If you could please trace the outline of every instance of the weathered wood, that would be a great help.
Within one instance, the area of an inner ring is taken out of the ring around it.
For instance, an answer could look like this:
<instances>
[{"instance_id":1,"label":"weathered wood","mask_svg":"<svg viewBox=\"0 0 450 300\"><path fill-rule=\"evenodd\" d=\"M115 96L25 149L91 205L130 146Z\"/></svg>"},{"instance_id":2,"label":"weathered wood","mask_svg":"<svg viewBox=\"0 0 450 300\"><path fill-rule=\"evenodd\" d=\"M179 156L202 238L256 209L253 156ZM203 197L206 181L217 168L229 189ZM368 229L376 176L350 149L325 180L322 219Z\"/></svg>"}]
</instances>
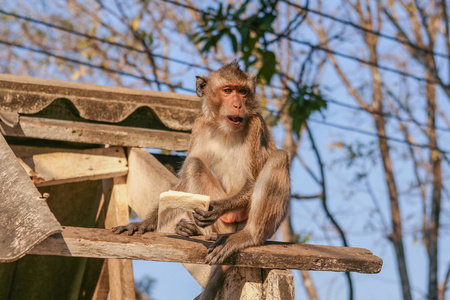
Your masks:
<instances>
[{"instance_id":1,"label":"weathered wood","mask_svg":"<svg viewBox=\"0 0 450 300\"><path fill-rule=\"evenodd\" d=\"M185 131L191 129L195 118L199 113L201 105L198 97L191 95L185 95L174 93L147 91L120 87L102 86L90 84L69 82L3 74L0 74L0 112L11 113L32 114L37 113L49 105L56 99L66 98L73 103L82 118L89 120L117 123L123 120L140 107L149 107L154 111L163 124L172 129Z\"/></svg>"},{"instance_id":2,"label":"weathered wood","mask_svg":"<svg viewBox=\"0 0 450 300\"><path fill-rule=\"evenodd\" d=\"M105 222L105 228L111 228L114 226L125 224L129 222L129 213L128 208L126 176L121 177L113 178L113 186L111 196L109 203L108 211Z\"/></svg>"},{"instance_id":3,"label":"weathered wood","mask_svg":"<svg viewBox=\"0 0 450 300\"><path fill-rule=\"evenodd\" d=\"M8 136L25 137L64 141L84 143L101 144L107 144L117 146L158 148L172 150L187 150L190 135L188 133L138 128L90 123L68 121L40 118L25 117L21 116L19 124L12 128L0 121L0 130L4 136Z\"/></svg>"},{"instance_id":4,"label":"weathered wood","mask_svg":"<svg viewBox=\"0 0 450 300\"><path fill-rule=\"evenodd\" d=\"M177 178L152 155L145 150L145 149L133 148L129 153L128 159L129 171L127 178L127 183L129 195L129 206L143 219L149 211L154 210L158 208L160 193L167 191L177 183Z\"/></svg>"},{"instance_id":5,"label":"weathered wood","mask_svg":"<svg viewBox=\"0 0 450 300\"><path fill-rule=\"evenodd\" d=\"M132 265L132 261L128 259L107 259L108 266L109 282L109 299L114 300L131 300L135 299L135 292L133 272Z\"/></svg>"},{"instance_id":6,"label":"weathered wood","mask_svg":"<svg viewBox=\"0 0 450 300\"><path fill-rule=\"evenodd\" d=\"M23 256L35 245L40 242L53 233L59 232L63 229L50 210L38 191L29 178L25 171L18 162L16 157L1 134L0 135L0 232L0 262L5 262L17 260Z\"/></svg>"},{"instance_id":7,"label":"weathered wood","mask_svg":"<svg viewBox=\"0 0 450 300\"><path fill-rule=\"evenodd\" d=\"M270 270L267 275L263 284L264 298L268 300L274 299L285 300L295 300L294 279L292 274L287 270Z\"/></svg>"},{"instance_id":8,"label":"weathered wood","mask_svg":"<svg viewBox=\"0 0 450 300\"><path fill-rule=\"evenodd\" d=\"M219 294L216 298L218 300L244 300L263 299L264 294L262 280L262 270L255 268L231 268L226 274L223 286ZM277 300L275 297L273 300Z\"/></svg>"},{"instance_id":9,"label":"weathered wood","mask_svg":"<svg viewBox=\"0 0 450 300\"><path fill-rule=\"evenodd\" d=\"M103 148L65 152L58 152L34 155L30 157L19 158L19 161L26 171L36 186L45 186L73 182L102 179L122 176L127 174L128 170L126 157L123 148L119 147Z\"/></svg>"},{"instance_id":10,"label":"weathered wood","mask_svg":"<svg viewBox=\"0 0 450 300\"><path fill-rule=\"evenodd\" d=\"M134 281L132 265L132 261L129 259L119 259L111 258L107 260L109 279L109 294L111 300L122 300L135 299L134 286ZM105 222L105 226L108 228L122 224L127 224L129 220L127 193L126 176L113 178L113 187L109 204L108 211Z\"/></svg>"},{"instance_id":11,"label":"weathered wood","mask_svg":"<svg viewBox=\"0 0 450 300\"><path fill-rule=\"evenodd\" d=\"M14 141L9 143L9 145L16 156L21 158L30 157L35 155L55 153L68 153L82 150L86 150L86 148L64 148L60 146L58 147L54 147L48 146L48 143L42 146L35 146L27 145L14 144L13 145ZM88 148L92 150L92 147ZM69 144L72 146L74 144ZM40 143L43 144L45 143Z\"/></svg>"},{"instance_id":12,"label":"weathered wood","mask_svg":"<svg viewBox=\"0 0 450 300\"><path fill-rule=\"evenodd\" d=\"M129 236L125 234L117 235L108 230L71 227L66 227L61 234L57 234L48 238L32 250L32 254L111 258L122 258L146 260L192 263L203 264L207 251L207 247L212 243L199 237L189 238L173 235L165 235L153 232L149 232L142 235ZM317 245L268 242L265 246L247 248L225 262L225 263L243 267L312 270L345 272L378 273L381 269L382 261L379 257L375 256L368 250L360 248L325 246Z\"/></svg>"}]
</instances>

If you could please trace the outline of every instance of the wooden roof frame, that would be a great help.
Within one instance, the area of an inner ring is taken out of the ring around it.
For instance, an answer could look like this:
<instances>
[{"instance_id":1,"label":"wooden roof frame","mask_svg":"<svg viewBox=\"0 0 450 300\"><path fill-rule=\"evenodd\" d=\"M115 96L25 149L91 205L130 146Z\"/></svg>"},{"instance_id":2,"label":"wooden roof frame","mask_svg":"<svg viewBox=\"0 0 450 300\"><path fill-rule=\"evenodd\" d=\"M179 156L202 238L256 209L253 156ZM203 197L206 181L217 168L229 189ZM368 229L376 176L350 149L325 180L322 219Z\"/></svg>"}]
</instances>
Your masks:
<instances>
[{"instance_id":1,"label":"wooden roof frame","mask_svg":"<svg viewBox=\"0 0 450 300\"><path fill-rule=\"evenodd\" d=\"M149 209L144 197L137 192L131 199L127 191L139 189L146 182L146 195L153 193L159 195L160 190L166 190L176 182L176 177L141 147L160 148L170 150L186 150L189 142L189 131L200 108L198 97L169 93L153 92L40 79L0 74L0 163L7 167L0 171L0 223L5 224L0 231L0 262L13 261L27 254L107 258L109 267L119 271L110 273L110 294L119 295L116 299L134 298L130 259L174 261L192 264L203 264L210 242L199 238L186 238L158 233L131 236L113 234L108 229L69 227L62 227L45 204L45 198L36 190L36 186L41 186L88 180L111 178L111 198L105 223L107 227L128 223L128 205L142 217ZM272 242L263 246L244 249L224 263L249 268L318 270L343 272L379 273L383 261L366 249ZM18 154L24 149L14 146L15 154L2 136L108 145L100 149L43 151L34 149L29 153ZM60 98L68 99L77 109L84 122L40 118L33 115ZM141 107L151 108L167 129L162 129L126 127L116 125ZM264 278L273 278L270 288L263 283L265 293L277 291L278 299L291 299L294 292L285 293L274 287L273 282L285 281L293 287L289 273L277 272L265 274ZM247 277L262 275L250 270ZM75 168L67 168L67 161ZM58 173L58 167L64 171Z\"/></svg>"}]
</instances>

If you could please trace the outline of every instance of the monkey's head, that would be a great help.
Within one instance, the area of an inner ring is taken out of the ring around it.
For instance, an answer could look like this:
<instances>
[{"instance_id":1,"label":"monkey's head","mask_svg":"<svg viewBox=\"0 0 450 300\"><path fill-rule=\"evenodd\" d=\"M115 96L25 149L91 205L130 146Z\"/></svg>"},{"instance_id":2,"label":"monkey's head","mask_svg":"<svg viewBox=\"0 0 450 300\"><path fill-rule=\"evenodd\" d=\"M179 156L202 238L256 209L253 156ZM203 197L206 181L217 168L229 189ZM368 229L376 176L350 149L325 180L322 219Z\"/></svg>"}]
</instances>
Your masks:
<instances>
[{"instance_id":1,"label":"monkey's head","mask_svg":"<svg viewBox=\"0 0 450 300\"><path fill-rule=\"evenodd\" d=\"M202 98L202 110L205 117L208 121L212 121L219 122L220 126L227 130L238 131L245 127L247 121L249 116L258 112L259 106L256 97L256 78L250 76L241 70L236 60L212 73L209 77L201 76L196 76L196 91L198 96Z\"/></svg>"}]
</instances>

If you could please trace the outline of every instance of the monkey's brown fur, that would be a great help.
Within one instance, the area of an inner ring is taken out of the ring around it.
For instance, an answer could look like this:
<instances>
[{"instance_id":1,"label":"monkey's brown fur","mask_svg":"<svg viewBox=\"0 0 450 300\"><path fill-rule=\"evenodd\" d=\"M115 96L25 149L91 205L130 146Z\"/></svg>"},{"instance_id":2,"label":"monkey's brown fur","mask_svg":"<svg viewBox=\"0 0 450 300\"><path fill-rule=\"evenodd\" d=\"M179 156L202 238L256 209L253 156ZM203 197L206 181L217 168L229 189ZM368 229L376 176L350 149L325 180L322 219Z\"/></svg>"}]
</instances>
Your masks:
<instances>
[{"instance_id":1,"label":"monkey's brown fur","mask_svg":"<svg viewBox=\"0 0 450 300\"><path fill-rule=\"evenodd\" d=\"M175 233L185 236L215 233L232 233L220 237L209 250L206 260L207 264L221 264L229 256L246 247L260 245L274 234L287 213L290 196L289 166L287 153L276 148L271 133L259 111L259 106L256 96L256 81L240 69L236 60L211 74L209 78L202 76L197 76L196 87L197 94L202 100L202 112L194 123L187 157L179 173L179 182L175 188L180 191L203 194L211 196L211 202L209 211L196 210L188 219L183 219L176 225ZM150 212L149 216L141 222L117 227L112 230L118 233L125 231L131 234L135 231L143 232L156 230L157 212ZM202 295L202 299L213 299L220 287L226 268L217 266L213 272L211 279Z\"/></svg>"}]
</instances>

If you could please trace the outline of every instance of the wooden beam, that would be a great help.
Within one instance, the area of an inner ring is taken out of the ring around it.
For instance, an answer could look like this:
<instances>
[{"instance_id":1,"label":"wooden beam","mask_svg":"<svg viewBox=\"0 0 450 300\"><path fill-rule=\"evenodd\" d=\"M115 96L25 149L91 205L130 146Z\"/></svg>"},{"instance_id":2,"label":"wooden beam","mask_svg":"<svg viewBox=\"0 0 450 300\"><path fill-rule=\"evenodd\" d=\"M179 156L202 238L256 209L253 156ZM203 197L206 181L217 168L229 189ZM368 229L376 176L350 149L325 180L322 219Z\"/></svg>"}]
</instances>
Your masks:
<instances>
[{"instance_id":1,"label":"wooden beam","mask_svg":"<svg viewBox=\"0 0 450 300\"><path fill-rule=\"evenodd\" d=\"M0 130L4 136L9 136L24 137L64 141L97 144L107 144L117 146L156 148L181 151L187 149L190 137L189 133L170 131L129 127L91 123L68 121L40 118L25 117L21 115L19 124L14 127L10 127L4 123L0 121Z\"/></svg>"},{"instance_id":2,"label":"wooden beam","mask_svg":"<svg viewBox=\"0 0 450 300\"><path fill-rule=\"evenodd\" d=\"M126 224L129 222L129 213L128 208L126 176L121 177L113 178L113 184L112 191L107 214L105 222L105 227L108 228L115 226Z\"/></svg>"},{"instance_id":3,"label":"wooden beam","mask_svg":"<svg viewBox=\"0 0 450 300\"><path fill-rule=\"evenodd\" d=\"M65 227L62 233L53 235L34 248L30 253L44 255L55 255L85 257L112 258L121 258L203 264L207 251L207 247L213 243L199 237L187 238L175 235L168 235L152 232L141 235L129 236L125 234L118 235L104 229ZM360 248L325 246L304 244L268 242L265 246L247 248L225 262L226 264L245 267L277 269L292 269L326 271L370 273L377 273L381 271L382 261L379 257L375 256L368 250Z\"/></svg>"},{"instance_id":4,"label":"wooden beam","mask_svg":"<svg viewBox=\"0 0 450 300\"><path fill-rule=\"evenodd\" d=\"M107 260L109 279L109 294L111 300L130 300L135 299L133 270L132 265L132 261L129 259L121 259L111 258ZM129 220L129 216L127 196L126 176L113 178L113 186L107 214L105 222L105 225L108 229L118 225L128 224Z\"/></svg>"},{"instance_id":5,"label":"wooden beam","mask_svg":"<svg viewBox=\"0 0 450 300\"><path fill-rule=\"evenodd\" d=\"M114 147L110 148L101 148L84 150L48 153L35 155L28 157L19 158L19 161L26 171L36 186L44 186L88 180L93 180L123 176L128 173L127 160L123 148L119 147Z\"/></svg>"},{"instance_id":6,"label":"wooden beam","mask_svg":"<svg viewBox=\"0 0 450 300\"><path fill-rule=\"evenodd\" d=\"M92 300L107 300L108 296L109 288L109 283L108 264L106 260L105 260L100 274L94 294L92 298Z\"/></svg>"}]
</instances>

